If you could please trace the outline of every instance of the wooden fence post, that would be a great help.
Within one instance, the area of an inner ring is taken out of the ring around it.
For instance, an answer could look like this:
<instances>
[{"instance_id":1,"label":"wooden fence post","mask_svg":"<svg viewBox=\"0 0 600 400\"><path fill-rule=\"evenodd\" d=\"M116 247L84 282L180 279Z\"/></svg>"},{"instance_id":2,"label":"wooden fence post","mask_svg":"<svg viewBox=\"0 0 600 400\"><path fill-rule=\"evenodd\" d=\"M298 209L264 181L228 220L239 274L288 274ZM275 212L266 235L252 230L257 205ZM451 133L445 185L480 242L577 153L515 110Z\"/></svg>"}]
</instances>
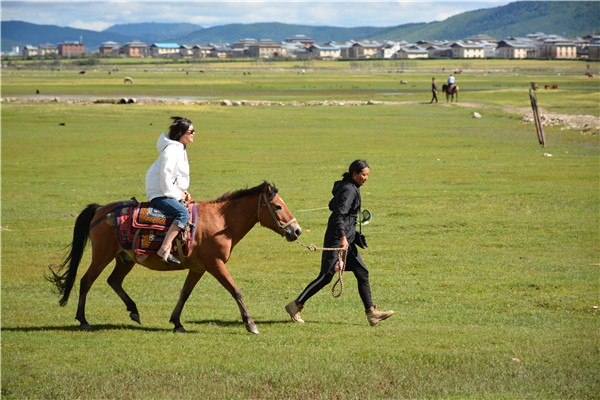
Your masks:
<instances>
[{"instance_id":1,"label":"wooden fence post","mask_svg":"<svg viewBox=\"0 0 600 400\"><path fill-rule=\"evenodd\" d=\"M529 94L532 108L533 112L533 116L536 128L537 135L539 144L543 147L546 147L546 142L542 124L539 113L536 96L535 97L536 84L533 82L531 82L531 86L529 90Z\"/></svg>"}]
</instances>

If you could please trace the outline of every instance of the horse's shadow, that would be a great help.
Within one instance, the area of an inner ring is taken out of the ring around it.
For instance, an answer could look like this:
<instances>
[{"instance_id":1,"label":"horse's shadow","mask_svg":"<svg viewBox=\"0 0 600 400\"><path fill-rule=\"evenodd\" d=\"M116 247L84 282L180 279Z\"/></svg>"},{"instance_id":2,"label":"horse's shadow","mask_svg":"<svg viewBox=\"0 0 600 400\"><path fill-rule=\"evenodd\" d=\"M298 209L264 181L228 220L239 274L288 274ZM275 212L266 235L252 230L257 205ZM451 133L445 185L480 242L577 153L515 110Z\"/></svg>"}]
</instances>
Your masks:
<instances>
[{"instance_id":1,"label":"horse's shadow","mask_svg":"<svg viewBox=\"0 0 600 400\"><path fill-rule=\"evenodd\" d=\"M208 319L196 320L185 321L189 324L200 325L211 325L221 327L232 327L243 326L243 321L236 319L229 320ZM260 326L286 324L290 322L289 320L254 320L255 323Z\"/></svg>"},{"instance_id":2,"label":"horse's shadow","mask_svg":"<svg viewBox=\"0 0 600 400\"><path fill-rule=\"evenodd\" d=\"M243 322L239 320L227 320L207 319L202 320L194 320L186 321L187 324L204 325L212 325L220 327L234 327L243 326ZM259 328L262 326L274 326L279 325L296 324L288 319L268 320L255 320L254 321ZM350 323L347 321L332 322L330 321L314 321L310 324L318 324L341 325L347 325ZM357 323L353 325L361 325Z\"/></svg>"},{"instance_id":3,"label":"horse's shadow","mask_svg":"<svg viewBox=\"0 0 600 400\"><path fill-rule=\"evenodd\" d=\"M91 326L91 329L86 330L77 325L57 325L27 326L21 327L17 326L9 327L2 327L1 330L5 332L34 332L53 331L76 332L116 331L122 330L152 332L171 332L174 330L170 327L161 328L151 327L146 327L142 325L132 324L97 324ZM228 320L207 319L203 320L186 321L185 324L199 325L204 326L210 325L220 327L236 327L243 326L242 322L238 320ZM270 325L288 323L288 321L278 320L271 320L267 321L258 321L257 324L262 325ZM198 331L191 330L187 330L188 333L193 333Z\"/></svg>"},{"instance_id":4,"label":"horse's shadow","mask_svg":"<svg viewBox=\"0 0 600 400\"><path fill-rule=\"evenodd\" d=\"M132 324L98 324L91 326L91 329L83 329L78 325L54 325L15 327L2 327L0 331L9 332L37 332L52 331L75 332L121 331L168 332L174 332L171 327L160 328L154 327L146 327L142 325ZM203 326L214 326L223 328L238 327L243 326L243 321L237 320L201 319L203 320L193 320L185 321L184 324ZM259 327L264 326L271 326L294 323L286 319L274 320L254 320ZM197 333L200 331L194 330L187 330L187 333ZM332 324L332 322L327 323Z\"/></svg>"},{"instance_id":5,"label":"horse's shadow","mask_svg":"<svg viewBox=\"0 0 600 400\"><path fill-rule=\"evenodd\" d=\"M60 325L38 326L16 327L2 327L1 330L7 332L34 332L53 331L76 332L83 332L128 330L136 330L150 332L169 332L173 329L164 328L146 327L138 325L122 324L97 324L99 325L94 325L88 330L83 329L78 325Z\"/></svg>"}]
</instances>

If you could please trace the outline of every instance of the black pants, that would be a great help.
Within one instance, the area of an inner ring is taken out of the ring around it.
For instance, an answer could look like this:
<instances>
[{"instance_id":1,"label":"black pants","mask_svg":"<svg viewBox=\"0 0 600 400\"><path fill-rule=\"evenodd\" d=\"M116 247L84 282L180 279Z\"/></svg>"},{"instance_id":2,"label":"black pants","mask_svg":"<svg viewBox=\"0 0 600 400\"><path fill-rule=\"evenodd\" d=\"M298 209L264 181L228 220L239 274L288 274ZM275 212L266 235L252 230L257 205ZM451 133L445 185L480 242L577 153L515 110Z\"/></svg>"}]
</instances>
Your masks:
<instances>
[{"instance_id":1,"label":"black pants","mask_svg":"<svg viewBox=\"0 0 600 400\"><path fill-rule=\"evenodd\" d=\"M369 272L358 251L356 245L351 244L346 259L346 271L352 271L357 279L359 294L366 310L373 307L369 278ZM324 287L330 283L336 274L335 265L338 260L338 251L323 251L321 263L321 271L318 277L307 286L302 293L298 296L297 300L300 304L304 304L309 299Z\"/></svg>"},{"instance_id":2,"label":"black pants","mask_svg":"<svg viewBox=\"0 0 600 400\"><path fill-rule=\"evenodd\" d=\"M434 101L434 99L437 104L438 101L437 94L436 92L432 92L432 98L430 102L431 103L435 102Z\"/></svg>"}]
</instances>

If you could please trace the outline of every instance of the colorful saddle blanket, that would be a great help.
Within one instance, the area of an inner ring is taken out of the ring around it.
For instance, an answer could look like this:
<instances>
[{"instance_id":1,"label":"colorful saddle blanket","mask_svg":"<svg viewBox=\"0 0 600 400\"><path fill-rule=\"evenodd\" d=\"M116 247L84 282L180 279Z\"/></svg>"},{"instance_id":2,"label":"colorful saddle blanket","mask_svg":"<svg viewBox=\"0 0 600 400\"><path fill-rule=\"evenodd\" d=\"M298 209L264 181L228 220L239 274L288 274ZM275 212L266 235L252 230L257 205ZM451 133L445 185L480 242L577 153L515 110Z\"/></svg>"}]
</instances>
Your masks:
<instances>
[{"instance_id":1,"label":"colorful saddle blanket","mask_svg":"<svg viewBox=\"0 0 600 400\"><path fill-rule=\"evenodd\" d=\"M162 244L167 231L174 219L166 216L162 211L151 206L149 202L144 202L140 203L134 200L116 210L116 225L118 238L121 245L124 249L133 250L138 254L145 254L156 253ZM187 205L190 215L190 224L178 236L182 244L182 251L185 256L189 256L192 249L192 241L195 234L198 210L198 206L192 202ZM178 254L180 249L177 246L177 240L173 248L173 253Z\"/></svg>"}]
</instances>

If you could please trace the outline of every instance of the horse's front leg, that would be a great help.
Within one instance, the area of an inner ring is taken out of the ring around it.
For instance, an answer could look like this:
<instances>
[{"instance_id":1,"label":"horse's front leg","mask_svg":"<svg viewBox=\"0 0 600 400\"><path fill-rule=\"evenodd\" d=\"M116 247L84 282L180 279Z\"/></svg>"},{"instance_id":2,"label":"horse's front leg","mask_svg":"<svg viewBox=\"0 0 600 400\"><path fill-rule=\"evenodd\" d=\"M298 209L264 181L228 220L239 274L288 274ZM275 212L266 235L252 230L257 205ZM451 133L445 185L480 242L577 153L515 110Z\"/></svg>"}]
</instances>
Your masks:
<instances>
[{"instance_id":1,"label":"horse's front leg","mask_svg":"<svg viewBox=\"0 0 600 400\"><path fill-rule=\"evenodd\" d=\"M243 321L247 330L251 333L256 334L260 333L255 323L251 317L247 308L243 300L242 294L239 288L235 287L234 291L232 294L239 308L241 315Z\"/></svg>"},{"instance_id":2,"label":"horse's front leg","mask_svg":"<svg viewBox=\"0 0 600 400\"><path fill-rule=\"evenodd\" d=\"M235 300L239 308L242 319L248 331L254 334L258 334L260 333L255 323L251 317L247 308L243 300L242 294L240 290L236 285L229 273L224 262L218 260L214 268L207 269L229 292Z\"/></svg>"},{"instance_id":3,"label":"horse's front leg","mask_svg":"<svg viewBox=\"0 0 600 400\"><path fill-rule=\"evenodd\" d=\"M194 271L190 270L187 276L182 289L180 295L179 299L172 313L170 320L174 325L174 332L186 333L186 331L180 321L181 313L186 302L198 282L202 277L205 271L199 272Z\"/></svg>"}]
</instances>

